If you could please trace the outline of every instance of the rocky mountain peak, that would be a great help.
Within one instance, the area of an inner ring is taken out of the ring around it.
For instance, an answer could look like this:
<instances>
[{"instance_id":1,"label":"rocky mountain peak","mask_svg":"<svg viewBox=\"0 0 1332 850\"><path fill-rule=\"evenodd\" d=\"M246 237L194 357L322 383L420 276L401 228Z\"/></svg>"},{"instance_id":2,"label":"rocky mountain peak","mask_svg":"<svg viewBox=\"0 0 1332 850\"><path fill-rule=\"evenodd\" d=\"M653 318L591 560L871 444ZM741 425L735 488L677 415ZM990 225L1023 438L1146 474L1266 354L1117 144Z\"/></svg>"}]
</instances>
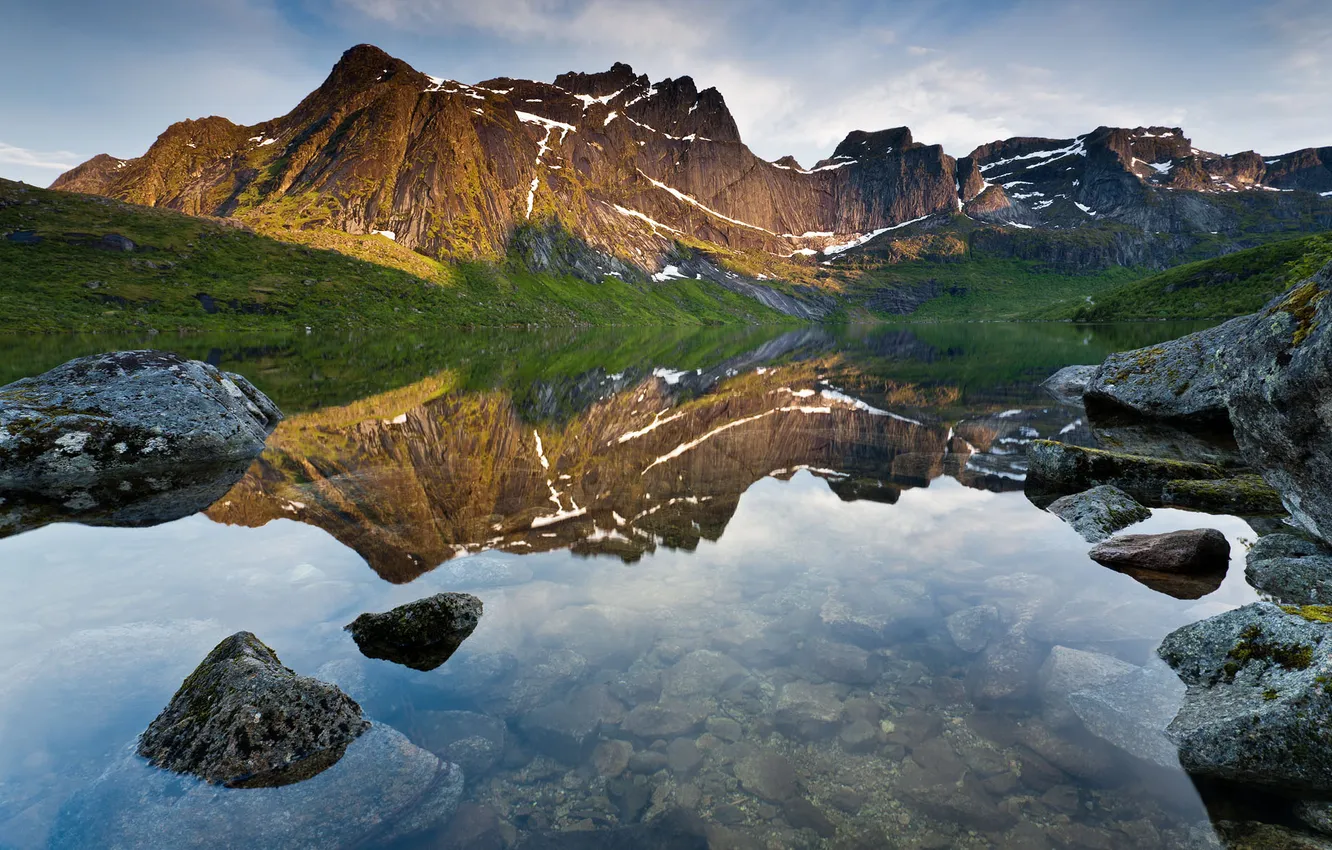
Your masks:
<instances>
[{"instance_id":1,"label":"rocky mountain peak","mask_svg":"<svg viewBox=\"0 0 1332 850\"><path fill-rule=\"evenodd\" d=\"M390 55L379 48L368 44L361 44L348 49L334 66L319 91L336 91L359 90L390 79L400 74L418 78L423 76L405 62Z\"/></svg>"},{"instance_id":2,"label":"rocky mountain peak","mask_svg":"<svg viewBox=\"0 0 1332 850\"><path fill-rule=\"evenodd\" d=\"M785 155L772 164L785 168L803 171L805 170L793 155Z\"/></svg>"},{"instance_id":3,"label":"rocky mountain peak","mask_svg":"<svg viewBox=\"0 0 1332 850\"><path fill-rule=\"evenodd\" d=\"M910 129L905 126L870 132L857 130L850 132L834 151L832 159L871 159L902 152L923 146L914 142Z\"/></svg>"},{"instance_id":4,"label":"rocky mountain peak","mask_svg":"<svg viewBox=\"0 0 1332 850\"><path fill-rule=\"evenodd\" d=\"M633 68L627 64L616 61L608 71L594 73L568 72L559 75L555 78L554 85L576 95L588 95L595 98L601 98L625 90L637 82L642 82L643 88L647 88L647 78L635 76Z\"/></svg>"}]
</instances>

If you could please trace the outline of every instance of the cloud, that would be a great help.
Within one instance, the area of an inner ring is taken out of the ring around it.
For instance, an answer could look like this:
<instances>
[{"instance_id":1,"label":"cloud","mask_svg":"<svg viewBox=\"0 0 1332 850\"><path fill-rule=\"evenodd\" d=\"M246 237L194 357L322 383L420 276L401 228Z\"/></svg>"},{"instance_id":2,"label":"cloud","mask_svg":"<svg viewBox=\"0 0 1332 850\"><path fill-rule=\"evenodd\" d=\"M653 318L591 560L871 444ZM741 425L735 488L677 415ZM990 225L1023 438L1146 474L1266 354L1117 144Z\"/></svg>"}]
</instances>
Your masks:
<instances>
[{"instance_id":1,"label":"cloud","mask_svg":"<svg viewBox=\"0 0 1332 850\"><path fill-rule=\"evenodd\" d=\"M0 164L59 171L68 170L83 159L77 154L67 151L40 152L0 142Z\"/></svg>"}]
</instances>

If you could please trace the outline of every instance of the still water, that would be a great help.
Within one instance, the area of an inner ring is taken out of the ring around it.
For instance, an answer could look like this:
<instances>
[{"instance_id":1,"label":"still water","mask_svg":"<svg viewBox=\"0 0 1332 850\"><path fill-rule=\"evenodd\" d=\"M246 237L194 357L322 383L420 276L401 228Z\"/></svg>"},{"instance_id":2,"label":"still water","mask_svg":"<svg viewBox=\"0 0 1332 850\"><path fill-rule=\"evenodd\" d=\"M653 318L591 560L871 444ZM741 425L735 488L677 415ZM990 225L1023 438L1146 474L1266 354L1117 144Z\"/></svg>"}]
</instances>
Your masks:
<instances>
[{"instance_id":1,"label":"still water","mask_svg":"<svg viewBox=\"0 0 1332 850\"><path fill-rule=\"evenodd\" d=\"M1113 327L971 325L909 328L509 333L331 337L0 340L1 384L89 352L152 344L243 372L288 413L259 460L223 479L169 494L146 510L114 505L74 516L62 505L0 504L0 847L33 848L135 839L141 846L902 848L1210 847L1208 810L1179 768L1130 755L1088 731L1048 680L1051 651L1088 650L1140 667L1169 630L1255 599L1242 577L1243 542L1257 535L1244 520L1160 509L1135 532L1214 526L1230 538L1235 559L1225 580L1179 599L1091 562L1086 541L1024 496L1024 443L1041 436L1094 445L1098 438L1081 409L1056 404L1036 386L1053 371L1195 329L1157 324ZM378 775L371 735L325 774L287 789L202 789L136 763L131 744L213 645L239 629L256 633L294 670L341 684L375 723L464 768L467 788L457 816L436 830L392 839L415 799ZM444 590L469 591L485 602L480 626L445 665L428 673L360 655L344 624ZM319 824L350 818L357 827L325 835Z\"/></svg>"}]
</instances>

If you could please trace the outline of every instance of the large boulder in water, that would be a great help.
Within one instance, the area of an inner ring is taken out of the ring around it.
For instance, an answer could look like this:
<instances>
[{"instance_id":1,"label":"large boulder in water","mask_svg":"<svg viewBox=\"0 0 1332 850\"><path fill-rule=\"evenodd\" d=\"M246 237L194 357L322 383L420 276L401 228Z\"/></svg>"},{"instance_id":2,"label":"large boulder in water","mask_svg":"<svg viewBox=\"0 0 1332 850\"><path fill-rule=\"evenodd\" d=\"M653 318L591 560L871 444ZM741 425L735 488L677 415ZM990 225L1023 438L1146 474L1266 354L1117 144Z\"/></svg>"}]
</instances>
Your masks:
<instances>
[{"instance_id":1,"label":"large boulder in water","mask_svg":"<svg viewBox=\"0 0 1332 850\"><path fill-rule=\"evenodd\" d=\"M23 379L0 388L0 486L64 485L72 481L94 481L110 474L128 474L230 463L258 455L282 415L273 402L241 376L218 371L214 366L161 351L125 351L76 359L36 377Z\"/></svg>"},{"instance_id":2,"label":"large boulder in water","mask_svg":"<svg viewBox=\"0 0 1332 850\"><path fill-rule=\"evenodd\" d=\"M1332 644L1328 644L1327 608L1292 613L1269 603L1256 603L1180 628L1166 637L1157 652L1188 686L1182 707L1168 728L1168 735L1179 747L1180 764L1191 773L1244 783L1268 786L1285 793L1327 794L1332 791L1332 748L1327 747L1327 730L1332 724L1332 696L1326 684L1332 676Z\"/></svg>"},{"instance_id":3,"label":"large boulder in water","mask_svg":"<svg viewBox=\"0 0 1332 850\"><path fill-rule=\"evenodd\" d=\"M1066 404L1079 404L1099 367L1092 365L1065 366L1040 385L1056 400Z\"/></svg>"},{"instance_id":4,"label":"large boulder in water","mask_svg":"<svg viewBox=\"0 0 1332 850\"><path fill-rule=\"evenodd\" d=\"M1326 297L1332 286L1332 262L1273 302L1253 319L1242 337L1232 343L1226 362L1226 377L1229 387L1229 414L1238 444L1251 463L1280 494L1287 510L1300 526L1332 543L1332 453L1332 366L1332 300Z\"/></svg>"},{"instance_id":5,"label":"large boulder in water","mask_svg":"<svg viewBox=\"0 0 1332 850\"><path fill-rule=\"evenodd\" d=\"M213 783L235 787L279 786L301 781L330 767L340 759L349 744L369 727L358 704L335 686L298 675L282 665L274 652L249 632L240 632L223 640L185 681L164 711L152 722L139 740L138 753L156 766L193 775Z\"/></svg>"},{"instance_id":6,"label":"large boulder in water","mask_svg":"<svg viewBox=\"0 0 1332 850\"><path fill-rule=\"evenodd\" d=\"M1083 401L1092 412L1102 409L1126 411L1141 417L1168 420L1186 420L1191 426L1224 421L1227 414L1227 378L1223 370L1223 363L1232 356L1231 352L1250 324L1252 317L1246 316L1175 340L1144 348L1110 355L1091 377Z\"/></svg>"},{"instance_id":7,"label":"large boulder in water","mask_svg":"<svg viewBox=\"0 0 1332 850\"><path fill-rule=\"evenodd\" d=\"M1165 573L1192 574L1224 572L1229 565L1230 545L1225 535L1214 529L1193 529L1176 531L1160 534L1134 534L1117 536L1099 544L1091 550L1090 557L1100 564L1116 569L1139 569Z\"/></svg>"},{"instance_id":8,"label":"large boulder in water","mask_svg":"<svg viewBox=\"0 0 1332 850\"><path fill-rule=\"evenodd\" d=\"M463 593L441 593L399 607L384 613L364 613L346 626L362 653L368 657L393 661L418 670L429 671L441 666L475 629L483 611L483 604L476 596Z\"/></svg>"},{"instance_id":9,"label":"large boulder in water","mask_svg":"<svg viewBox=\"0 0 1332 850\"><path fill-rule=\"evenodd\" d=\"M1254 588L1268 595L1275 601L1295 605L1326 605L1332 603L1332 550L1313 540L1291 534L1277 533L1260 538L1250 549L1246 558L1246 578Z\"/></svg>"}]
</instances>

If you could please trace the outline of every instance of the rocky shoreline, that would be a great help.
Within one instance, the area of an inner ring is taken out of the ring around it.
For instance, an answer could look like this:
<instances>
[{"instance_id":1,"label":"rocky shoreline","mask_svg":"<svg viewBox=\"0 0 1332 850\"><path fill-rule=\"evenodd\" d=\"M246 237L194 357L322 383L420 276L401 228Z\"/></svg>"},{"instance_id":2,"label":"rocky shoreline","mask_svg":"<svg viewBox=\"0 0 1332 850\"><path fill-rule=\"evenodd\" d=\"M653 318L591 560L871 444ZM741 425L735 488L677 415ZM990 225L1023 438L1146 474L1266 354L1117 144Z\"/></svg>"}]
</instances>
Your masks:
<instances>
[{"instance_id":1,"label":"rocky shoreline","mask_svg":"<svg viewBox=\"0 0 1332 850\"><path fill-rule=\"evenodd\" d=\"M1031 444L1029 493L1039 505L1051 493L1077 491L1047 506L1096 545L1091 558L1172 595L1193 599L1210 585L1181 585L1177 578L1224 577L1229 548L1221 534L1203 529L1169 535L1110 535L1151 513L1146 506L1174 506L1250 517L1260 537L1247 553L1246 575L1252 586L1269 599L1189 624L1167 635L1157 652L1186 686L1177 710L1157 718L1181 766L1192 775L1220 782L1242 795L1249 788L1284 800L1288 816L1316 834L1332 835L1332 757L1328 757L1332 670L1332 561L1332 413L1325 407L1332 379L1332 263L1276 299L1262 311L1168 343L1113 355L1098 367L1069 367L1047 381L1047 389L1060 401L1082 400L1090 417L1185 432L1231 430L1239 457L1183 458L1171 449L1194 439L1162 440L1163 452L1098 450L1041 440ZM1082 693L1069 699L1075 711L1096 705Z\"/></svg>"}]
</instances>

